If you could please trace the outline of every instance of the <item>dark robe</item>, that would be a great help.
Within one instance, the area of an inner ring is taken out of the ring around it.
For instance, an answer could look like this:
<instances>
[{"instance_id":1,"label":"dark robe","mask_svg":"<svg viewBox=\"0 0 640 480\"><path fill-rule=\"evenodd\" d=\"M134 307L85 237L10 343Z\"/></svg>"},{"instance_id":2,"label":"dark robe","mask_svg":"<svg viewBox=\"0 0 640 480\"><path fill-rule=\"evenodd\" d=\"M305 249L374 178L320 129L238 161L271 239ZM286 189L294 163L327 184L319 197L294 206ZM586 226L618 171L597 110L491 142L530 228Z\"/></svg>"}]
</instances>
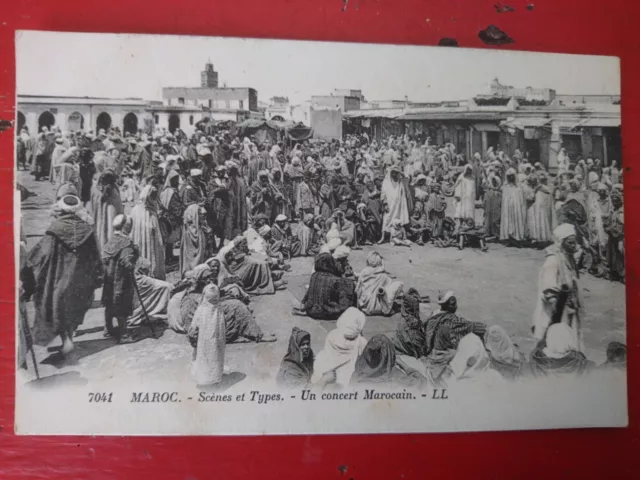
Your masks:
<instances>
[{"instance_id":1,"label":"dark robe","mask_svg":"<svg viewBox=\"0 0 640 480\"><path fill-rule=\"evenodd\" d=\"M606 230L608 234L608 238L606 255L608 268L612 279L625 282L625 255L624 251L620 246L620 242L624 240L624 222L623 207L621 207L612 213Z\"/></svg>"},{"instance_id":2,"label":"dark robe","mask_svg":"<svg viewBox=\"0 0 640 480\"><path fill-rule=\"evenodd\" d=\"M332 188L327 184L325 183L321 185L319 192L320 204L320 214L327 220L332 214L334 207L333 197L333 193Z\"/></svg>"},{"instance_id":3,"label":"dark robe","mask_svg":"<svg viewBox=\"0 0 640 480\"><path fill-rule=\"evenodd\" d=\"M323 253L317 256L315 260L315 271L311 276L308 289L301 303L309 317L317 319L336 319L348 308L356 305L355 283L352 279L341 278L337 265L331 254Z\"/></svg>"},{"instance_id":4,"label":"dark robe","mask_svg":"<svg viewBox=\"0 0 640 480\"><path fill-rule=\"evenodd\" d=\"M301 343L306 339L310 341L310 334L307 332L296 327L293 327L289 342L288 350L281 363L280 368L276 377L276 382L279 387L286 388L305 388L310 384L313 373L314 355L312 350L306 359L304 358L300 348Z\"/></svg>"},{"instance_id":5,"label":"dark robe","mask_svg":"<svg viewBox=\"0 0 640 480\"><path fill-rule=\"evenodd\" d=\"M368 191L366 191L363 196L363 201L377 222L378 224L382 225L383 216L382 212L379 192L374 192L374 194Z\"/></svg>"},{"instance_id":6,"label":"dark robe","mask_svg":"<svg viewBox=\"0 0 640 480\"><path fill-rule=\"evenodd\" d=\"M425 337L427 352L453 350L457 349L458 343L460 339L470 333L474 333L482 339L486 331L486 327L483 323L468 321L454 313L442 311L435 314L428 319L425 326Z\"/></svg>"},{"instance_id":7,"label":"dark robe","mask_svg":"<svg viewBox=\"0 0 640 480\"><path fill-rule=\"evenodd\" d=\"M154 174L154 171L152 155L147 148L143 148L139 156L140 162L140 168L139 179L145 179L149 176Z\"/></svg>"},{"instance_id":8,"label":"dark robe","mask_svg":"<svg viewBox=\"0 0 640 480\"><path fill-rule=\"evenodd\" d=\"M34 295L35 311L35 321L33 329L34 342L39 345L45 345L62 332L72 333L83 321L85 315L92 303L98 278L102 275L102 265L93 229L90 225L70 213L64 213L52 222L42 238L34 247L29 254L28 266L33 269L36 286Z\"/></svg>"},{"instance_id":9,"label":"dark robe","mask_svg":"<svg viewBox=\"0 0 640 480\"><path fill-rule=\"evenodd\" d=\"M112 316L119 318L127 318L133 314L134 306L134 269L139 255L137 249L129 237L122 235L116 234L111 237L102 249L102 260L104 264L104 275L102 297L102 305L111 311Z\"/></svg>"},{"instance_id":10,"label":"dark robe","mask_svg":"<svg viewBox=\"0 0 640 480\"><path fill-rule=\"evenodd\" d=\"M409 289L404 298L400 316L401 314L400 322L394 340L395 350L400 354L420 358L427 355L426 338L424 327L420 318L420 298L415 289Z\"/></svg>"},{"instance_id":11,"label":"dark robe","mask_svg":"<svg viewBox=\"0 0 640 480\"><path fill-rule=\"evenodd\" d=\"M281 203L283 201L284 197L276 187L270 183L263 185L258 181L251 185L250 190L252 205L252 215L262 214L266 216L271 224L277 215L277 203Z\"/></svg>"},{"instance_id":12,"label":"dark robe","mask_svg":"<svg viewBox=\"0 0 640 480\"><path fill-rule=\"evenodd\" d=\"M557 221L558 225L565 223L572 224L576 230L576 238L580 246L584 244L583 239L589 242L589 231L587 210L584 201L579 194L574 194L570 193L568 199L557 209Z\"/></svg>"},{"instance_id":13,"label":"dark robe","mask_svg":"<svg viewBox=\"0 0 640 480\"><path fill-rule=\"evenodd\" d=\"M196 184L191 181L187 181L180 190L180 198L182 203L185 208L192 204L196 203L200 203L204 201L204 193L199 185Z\"/></svg>"},{"instance_id":14,"label":"dark robe","mask_svg":"<svg viewBox=\"0 0 640 480\"><path fill-rule=\"evenodd\" d=\"M409 213L413 212L415 202L414 193L413 195L414 190L411 187L410 182L411 184L411 179L405 176L401 179L404 185L404 189L407 203L407 208Z\"/></svg>"},{"instance_id":15,"label":"dark robe","mask_svg":"<svg viewBox=\"0 0 640 480\"><path fill-rule=\"evenodd\" d=\"M179 241L181 237L181 230L185 208L181 201L178 191L172 187L165 187L161 193L160 196L158 217L164 244L169 245Z\"/></svg>"},{"instance_id":16,"label":"dark robe","mask_svg":"<svg viewBox=\"0 0 640 480\"><path fill-rule=\"evenodd\" d=\"M546 345L545 341L541 340L532 353L530 361L526 373L536 377L573 375L577 376L587 373L595 368L595 364L587 359L583 353L576 351L572 351L562 358L551 358L546 356L543 350Z\"/></svg>"},{"instance_id":17,"label":"dark robe","mask_svg":"<svg viewBox=\"0 0 640 480\"><path fill-rule=\"evenodd\" d=\"M500 188L488 188L485 193L484 200L484 234L489 237L499 237L500 235L501 207L502 209L502 192Z\"/></svg>"},{"instance_id":18,"label":"dark robe","mask_svg":"<svg viewBox=\"0 0 640 480\"><path fill-rule=\"evenodd\" d=\"M301 256L302 248L300 240L292 236L290 228L283 230L276 224L274 224L271 230L273 241L270 245L273 253L281 253L290 258Z\"/></svg>"},{"instance_id":19,"label":"dark robe","mask_svg":"<svg viewBox=\"0 0 640 480\"><path fill-rule=\"evenodd\" d=\"M207 213L207 219L209 226L213 229L213 233L221 239L225 238L229 240L233 238L231 234L231 223L229 214L230 206L230 202L229 191L225 182L213 179L209 184L207 201L205 203L205 209Z\"/></svg>"},{"instance_id":20,"label":"dark robe","mask_svg":"<svg viewBox=\"0 0 640 480\"><path fill-rule=\"evenodd\" d=\"M79 176L81 180L81 191L79 192L81 201L85 204L91 200L91 196L93 183L93 179L96 172L96 167L93 160L86 160L79 163Z\"/></svg>"},{"instance_id":21,"label":"dark robe","mask_svg":"<svg viewBox=\"0 0 640 480\"><path fill-rule=\"evenodd\" d=\"M248 193L244 179L239 176L231 176L228 183L230 206L229 214L230 218L231 238L241 234L246 230L248 225L247 218L247 207L246 198Z\"/></svg>"},{"instance_id":22,"label":"dark robe","mask_svg":"<svg viewBox=\"0 0 640 480\"><path fill-rule=\"evenodd\" d=\"M427 380L415 370L408 372L401 371L396 365L396 353L392 341L384 335L379 334L372 337L367 343L362 353L357 359L355 364L355 368L350 380L350 385L363 385L372 384L379 385L415 387L426 386Z\"/></svg>"},{"instance_id":23,"label":"dark robe","mask_svg":"<svg viewBox=\"0 0 640 480\"><path fill-rule=\"evenodd\" d=\"M271 275L271 271L267 262L250 257L246 252L234 248L228 255L227 268L229 273L238 277L242 280L242 285L247 293L255 295L275 293L275 287Z\"/></svg>"},{"instance_id":24,"label":"dark robe","mask_svg":"<svg viewBox=\"0 0 640 480\"><path fill-rule=\"evenodd\" d=\"M431 239L437 239L443 237L443 224L447 205L445 197L438 193L431 193L428 198L425 208L427 213L427 220L431 226Z\"/></svg>"}]
</instances>

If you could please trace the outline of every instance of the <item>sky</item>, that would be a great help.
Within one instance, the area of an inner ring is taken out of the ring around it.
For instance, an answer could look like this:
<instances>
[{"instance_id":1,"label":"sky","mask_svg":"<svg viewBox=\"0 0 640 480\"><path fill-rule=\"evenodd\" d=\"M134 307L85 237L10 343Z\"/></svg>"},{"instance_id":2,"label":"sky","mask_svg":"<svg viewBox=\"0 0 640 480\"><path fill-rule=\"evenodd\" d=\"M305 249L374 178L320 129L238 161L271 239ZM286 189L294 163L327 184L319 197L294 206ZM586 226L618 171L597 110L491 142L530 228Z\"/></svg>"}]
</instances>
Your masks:
<instances>
[{"instance_id":1,"label":"sky","mask_svg":"<svg viewBox=\"0 0 640 480\"><path fill-rule=\"evenodd\" d=\"M23 31L16 34L16 82L18 94L109 97L114 98L138 97L148 100L162 100L162 86L200 86L200 73L207 61L211 61L219 75L220 86L256 88L260 102L267 102L271 96L288 96L292 104L308 100L313 95L329 95L335 88L360 89L368 100L402 100L406 96L413 101L434 101L467 99L481 93L488 93L491 80L497 76L501 83L517 87L552 88L562 94L620 94L619 59L614 57L554 54L456 48L274 40L261 40L212 37L44 32Z\"/></svg>"}]
</instances>

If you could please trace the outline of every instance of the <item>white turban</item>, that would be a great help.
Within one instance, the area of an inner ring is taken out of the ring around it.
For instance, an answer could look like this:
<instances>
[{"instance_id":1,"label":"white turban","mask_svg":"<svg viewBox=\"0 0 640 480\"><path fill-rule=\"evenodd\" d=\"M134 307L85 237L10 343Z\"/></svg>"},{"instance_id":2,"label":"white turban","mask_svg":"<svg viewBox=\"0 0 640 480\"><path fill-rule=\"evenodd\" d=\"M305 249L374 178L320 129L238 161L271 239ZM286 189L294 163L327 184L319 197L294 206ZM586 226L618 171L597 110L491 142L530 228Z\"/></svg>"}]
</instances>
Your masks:
<instances>
[{"instance_id":1,"label":"white turban","mask_svg":"<svg viewBox=\"0 0 640 480\"><path fill-rule=\"evenodd\" d=\"M335 250L332 256L336 259L347 258L349 255L351 251L349 247L344 245L339 245Z\"/></svg>"},{"instance_id":2,"label":"white turban","mask_svg":"<svg viewBox=\"0 0 640 480\"><path fill-rule=\"evenodd\" d=\"M440 298L439 297L438 303L441 304L445 304L450 298L455 297L455 295L453 291L449 290Z\"/></svg>"},{"instance_id":3,"label":"white turban","mask_svg":"<svg viewBox=\"0 0 640 480\"><path fill-rule=\"evenodd\" d=\"M553 234L556 239L561 242L570 236L575 236L576 232L574 227L572 224L564 223L558 226L554 229Z\"/></svg>"},{"instance_id":4,"label":"white turban","mask_svg":"<svg viewBox=\"0 0 640 480\"><path fill-rule=\"evenodd\" d=\"M263 225L258 231L259 235L263 236L267 234L271 231L271 228L267 225Z\"/></svg>"}]
</instances>

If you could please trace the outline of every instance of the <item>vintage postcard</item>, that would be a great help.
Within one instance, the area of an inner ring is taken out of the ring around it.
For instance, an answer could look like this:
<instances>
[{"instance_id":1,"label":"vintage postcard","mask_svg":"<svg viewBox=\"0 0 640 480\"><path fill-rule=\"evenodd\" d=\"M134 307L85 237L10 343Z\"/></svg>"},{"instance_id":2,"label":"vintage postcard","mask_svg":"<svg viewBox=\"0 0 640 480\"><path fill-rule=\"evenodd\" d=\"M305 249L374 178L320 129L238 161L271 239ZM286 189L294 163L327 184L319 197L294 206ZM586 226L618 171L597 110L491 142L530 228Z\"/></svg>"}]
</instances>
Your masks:
<instances>
[{"instance_id":1,"label":"vintage postcard","mask_svg":"<svg viewBox=\"0 0 640 480\"><path fill-rule=\"evenodd\" d=\"M619 62L618 58L450 48L198 37L21 31L16 36L17 90L15 128L17 298L16 319L16 431L20 434L193 435L433 432L627 426L624 221Z\"/></svg>"}]
</instances>

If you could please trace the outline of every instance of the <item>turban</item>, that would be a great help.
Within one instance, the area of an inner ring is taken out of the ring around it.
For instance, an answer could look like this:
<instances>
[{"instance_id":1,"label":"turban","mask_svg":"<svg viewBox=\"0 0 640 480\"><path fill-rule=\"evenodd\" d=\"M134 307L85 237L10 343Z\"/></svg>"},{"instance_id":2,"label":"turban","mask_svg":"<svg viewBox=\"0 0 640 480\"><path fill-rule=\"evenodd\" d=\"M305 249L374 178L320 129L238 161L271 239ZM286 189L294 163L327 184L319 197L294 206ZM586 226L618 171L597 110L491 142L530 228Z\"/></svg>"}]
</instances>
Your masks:
<instances>
[{"instance_id":1,"label":"turban","mask_svg":"<svg viewBox=\"0 0 640 480\"><path fill-rule=\"evenodd\" d=\"M575 228L572 224L564 223L556 227L553 232L555 238L560 242L567 238L571 236L575 236L576 234Z\"/></svg>"},{"instance_id":2,"label":"turban","mask_svg":"<svg viewBox=\"0 0 640 480\"><path fill-rule=\"evenodd\" d=\"M60 186L56 194L56 199L58 200L63 197L69 195L78 196L78 192L76 187L73 184L69 183L65 183Z\"/></svg>"},{"instance_id":3,"label":"turban","mask_svg":"<svg viewBox=\"0 0 640 480\"><path fill-rule=\"evenodd\" d=\"M377 252L373 250L368 256L366 260L367 267L368 266L374 268L381 266L383 262L382 256Z\"/></svg>"},{"instance_id":4,"label":"turban","mask_svg":"<svg viewBox=\"0 0 640 480\"><path fill-rule=\"evenodd\" d=\"M275 221L278 222L285 221L287 220L287 216L283 214L280 214L276 216Z\"/></svg>"},{"instance_id":5,"label":"turban","mask_svg":"<svg viewBox=\"0 0 640 480\"><path fill-rule=\"evenodd\" d=\"M352 250L350 248L344 245L339 245L335 250L332 256L336 259L347 258Z\"/></svg>"},{"instance_id":6,"label":"turban","mask_svg":"<svg viewBox=\"0 0 640 480\"><path fill-rule=\"evenodd\" d=\"M258 231L259 235L263 236L267 234L271 231L271 228L267 225L263 225Z\"/></svg>"},{"instance_id":7,"label":"turban","mask_svg":"<svg viewBox=\"0 0 640 480\"><path fill-rule=\"evenodd\" d=\"M441 296L438 301L439 304L445 304L449 299L454 298L455 298L454 292L450 290L443 295L445 296Z\"/></svg>"},{"instance_id":8,"label":"turban","mask_svg":"<svg viewBox=\"0 0 640 480\"><path fill-rule=\"evenodd\" d=\"M67 213L74 213L78 211L83 207L80 200L77 196L73 195L66 195L58 201L58 205L61 211Z\"/></svg>"}]
</instances>

